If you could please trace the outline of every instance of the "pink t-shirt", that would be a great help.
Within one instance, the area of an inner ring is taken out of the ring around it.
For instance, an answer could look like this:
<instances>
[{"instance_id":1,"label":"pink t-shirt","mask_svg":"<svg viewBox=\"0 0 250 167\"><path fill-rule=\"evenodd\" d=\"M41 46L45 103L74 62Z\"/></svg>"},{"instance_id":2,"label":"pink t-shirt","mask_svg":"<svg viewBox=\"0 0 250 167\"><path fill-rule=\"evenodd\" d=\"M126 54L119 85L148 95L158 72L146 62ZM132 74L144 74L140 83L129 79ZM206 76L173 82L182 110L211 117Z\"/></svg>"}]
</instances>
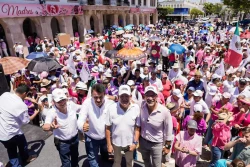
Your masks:
<instances>
[{"instance_id":1,"label":"pink t-shirt","mask_svg":"<svg viewBox=\"0 0 250 167\"><path fill-rule=\"evenodd\" d=\"M74 47L77 49L81 48L80 47L80 42L79 41L75 41L74 43Z\"/></svg>"},{"instance_id":2,"label":"pink t-shirt","mask_svg":"<svg viewBox=\"0 0 250 167\"><path fill-rule=\"evenodd\" d=\"M202 147L202 137L196 134L196 133L192 136L189 135L187 131L182 131L176 136L176 140L180 142L180 147L187 147L188 150L197 152L200 156L201 155ZM178 166L183 167L195 167L197 162L197 157L186 153L182 153L181 151L176 151L175 154L175 162Z\"/></svg>"},{"instance_id":3,"label":"pink t-shirt","mask_svg":"<svg viewBox=\"0 0 250 167\"><path fill-rule=\"evenodd\" d=\"M200 49L196 54L197 60L197 64L201 65L202 63L203 56L204 54L204 50L202 50Z\"/></svg>"},{"instance_id":4,"label":"pink t-shirt","mask_svg":"<svg viewBox=\"0 0 250 167\"><path fill-rule=\"evenodd\" d=\"M215 123L212 129L213 138L212 141L212 146L217 147L218 147L223 150L224 150L224 148L225 144L229 142L231 137L231 133L230 128L229 126L221 122L215 122Z\"/></svg>"},{"instance_id":5,"label":"pink t-shirt","mask_svg":"<svg viewBox=\"0 0 250 167\"><path fill-rule=\"evenodd\" d=\"M215 110L218 111L223 107L221 103L221 101L216 101L211 105L215 106ZM224 107L225 108L231 112L233 109L233 105L232 104L228 102L228 103L225 104ZM212 113L212 114L211 118L212 116L212 120L214 120L214 121L218 119L218 118L217 114Z\"/></svg>"}]
</instances>

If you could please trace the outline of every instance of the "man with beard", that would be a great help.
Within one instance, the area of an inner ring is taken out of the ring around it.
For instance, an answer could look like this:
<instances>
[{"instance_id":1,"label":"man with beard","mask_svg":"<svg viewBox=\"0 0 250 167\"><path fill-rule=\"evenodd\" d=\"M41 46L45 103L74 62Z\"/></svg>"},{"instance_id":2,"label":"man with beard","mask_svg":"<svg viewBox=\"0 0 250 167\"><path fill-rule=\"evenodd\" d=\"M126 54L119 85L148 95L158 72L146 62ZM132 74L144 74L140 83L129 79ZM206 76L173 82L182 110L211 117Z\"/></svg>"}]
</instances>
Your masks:
<instances>
[{"instance_id":1,"label":"man with beard","mask_svg":"<svg viewBox=\"0 0 250 167\"><path fill-rule=\"evenodd\" d=\"M144 162L145 167L160 167L162 160L162 155L170 152L172 137L173 129L172 118L168 109L157 101L158 96L158 92L155 86L147 86L145 89L145 100L142 104L140 118L141 128L140 145L139 149L142 155ZM152 158L152 163L151 161Z\"/></svg>"},{"instance_id":2,"label":"man with beard","mask_svg":"<svg viewBox=\"0 0 250 167\"><path fill-rule=\"evenodd\" d=\"M244 95L246 97L250 97L250 93L247 81L245 78L243 78L239 79L239 81L238 86L231 90L230 92L232 95L230 101L231 103L236 102L237 97L240 95Z\"/></svg>"},{"instance_id":3,"label":"man with beard","mask_svg":"<svg viewBox=\"0 0 250 167\"><path fill-rule=\"evenodd\" d=\"M204 92L205 92L204 84L202 80L201 79L202 76L200 71L196 71L194 77L194 79L188 82L186 89L187 91L189 87L194 87L196 91L197 90L200 90Z\"/></svg>"},{"instance_id":4,"label":"man with beard","mask_svg":"<svg viewBox=\"0 0 250 167\"><path fill-rule=\"evenodd\" d=\"M111 105L108 109L106 124L106 137L108 148L108 153L114 153L114 162L113 167L120 167L121 165L122 156L121 151L124 151L126 160L126 167L133 167L133 153L138 143L140 134L140 120L139 115L140 111L138 105L134 103L131 103L131 88L127 85L123 85L119 87L119 102Z\"/></svg>"},{"instance_id":5,"label":"man with beard","mask_svg":"<svg viewBox=\"0 0 250 167\"><path fill-rule=\"evenodd\" d=\"M81 109L77 123L78 127L79 130L85 133L85 143L86 151L90 167L98 167L98 157L99 149L101 154L102 159L107 160L108 160L107 143L105 137L105 124L106 120L107 110L110 105L114 103L112 100L108 100L108 99L105 95L105 88L103 84L95 84L92 88L92 97L87 99L82 105L82 109ZM86 123L88 119L88 124L86 124Z\"/></svg>"}]
</instances>

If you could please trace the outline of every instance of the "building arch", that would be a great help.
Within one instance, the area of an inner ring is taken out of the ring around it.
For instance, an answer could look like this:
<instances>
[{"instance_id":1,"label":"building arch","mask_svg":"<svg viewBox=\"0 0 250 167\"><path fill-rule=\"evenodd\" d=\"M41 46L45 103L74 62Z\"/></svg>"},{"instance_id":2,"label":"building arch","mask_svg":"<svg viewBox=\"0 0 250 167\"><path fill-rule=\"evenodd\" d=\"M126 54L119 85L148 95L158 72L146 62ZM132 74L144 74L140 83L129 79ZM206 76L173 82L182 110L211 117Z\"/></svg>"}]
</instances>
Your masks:
<instances>
[{"instance_id":1,"label":"building arch","mask_svg":"<svg viewBox=\"0 0 250 167\"><path fill-rule=\"evenodd\" d=\"M98 28L99 28L99 24L98 17L97 16L93 14L93 15L90 16L90 20L89 21L91 30L92 30L96 33L100 32L99 31Z\"/></svg>"},{"instance_id":2,"label":"building arch","mask_svg":"<svg viewBox=\"0 0 250 167\"><path fill-rule=\"evenodd\" d=\"M137 25L137 19L136 14L133 14L133 23L136 27Z\"/></svg>"},{"instance_id":3,"label":"building arch","mask_svg":"<svg viewBox=\"0 0 250 167\"><path fill-rule=\"evenodd\" d=\"M9 30L5 23L3 23L0 19L0 39L1 39L6 43L7 51L8 55L10 55L10 49L9 51L10 45L8 45L8 41L9 41L7 34ZM4 55L4 56L8 56L6 55L2 52L0 54L2 55L0 57Z\"/></svg>"},{"instance_id":4,"label":"building arch","mask_svg":"<svg viewBox=\"0 0 250 167\"><path fill-rule=\"evenodd\" d=\"M74 37L79 37L80 36L78 26L78 19L74 16L73 15L72 21L72 25L73 33Z\"/></svg>"},{"instance_id":5,"label":"building arch","mask_svg":"<svg viewBox=\"0 0 250 167\"><path fill-rule=\"evenodd\" d=\"M126 14L126 23L127 25L131 24L130 19L130 14Z\"/></svg>"},{"instance_id":6,"label":"building arch","mask_svg":"<svg viewBox=\"0 0 250 167\"><path fill-rule=\"evenodd\" d=\"M25 18L27 19L24 19L23 24L23 32L26 38L29 36L37 36L35 35L37 32L35 22L29 18Z\"/></svg>"},{"instance_id":7,"label":"building arch","mask_svg":"<svg viewBox=\"0 0 250 167\"><path fill-rule=\"evenodd\" d=\"M53 37L56 37L57 34L61 32L60 25L59 27L59 22L57 18L53 17L51 20L51 28Z\"/></svg>"},{"instance_id":8,"label":"building arch","mask_svg":"<svg viewBox=\"0 0 250 167\"><path fill-rule=\"evenodd\" d=\"M124 27L122 26L126 26L124 24L124 20L123 15L119 14L121 15L118 15L118 25Z\"/></svg>"}]
</instances>

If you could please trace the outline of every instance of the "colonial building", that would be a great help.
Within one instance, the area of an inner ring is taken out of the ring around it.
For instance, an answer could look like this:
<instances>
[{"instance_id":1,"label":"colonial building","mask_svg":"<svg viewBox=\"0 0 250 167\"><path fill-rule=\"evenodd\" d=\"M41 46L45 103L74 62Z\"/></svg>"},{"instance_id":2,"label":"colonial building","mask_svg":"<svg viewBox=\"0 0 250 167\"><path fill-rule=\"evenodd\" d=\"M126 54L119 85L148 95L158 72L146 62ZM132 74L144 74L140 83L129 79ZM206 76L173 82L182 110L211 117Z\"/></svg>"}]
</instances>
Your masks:
<instances>
[{"instance_id":1,"label":"colonial building","mask_svg":"<svg viewBox=\"0 0 250 167\"><path fill-rule=\"evenodd\" d=\"M26 43L26 38L35 34L40 37L46 37L53 40L57 33L69 33L72 37L79 36L81 42L84 37L88 30L92 30L96 33L101 33L104 27L107 26L117 25L124 26L130 24L138 25L141 24L148 24L157 22L158 18L158 14L156 9L157 5L157 0L10 0L3 2L0 1L0 39L4 39L8 45L10 54L14 56L14 52L12 48L15 42L22 42L25 47Z\"/></svg>"}]
</instances>

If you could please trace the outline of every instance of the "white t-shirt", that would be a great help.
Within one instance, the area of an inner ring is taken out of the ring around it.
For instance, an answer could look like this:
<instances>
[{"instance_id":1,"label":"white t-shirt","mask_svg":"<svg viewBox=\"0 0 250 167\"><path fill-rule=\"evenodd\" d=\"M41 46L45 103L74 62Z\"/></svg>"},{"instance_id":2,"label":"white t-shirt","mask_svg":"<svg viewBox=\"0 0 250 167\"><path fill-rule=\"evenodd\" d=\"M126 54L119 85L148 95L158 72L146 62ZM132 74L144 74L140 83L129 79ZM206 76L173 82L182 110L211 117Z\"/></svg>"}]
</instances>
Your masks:
<instances>
[{"instance_id":1,"label":"white t-shirt","mask_svg":"<svg viewBox=\"0 0 250 167\"><path fill-rule=\"evenodd\" d=\"M194 106L195 104L199 104L202 105L202 111L205 115L206 114L210 113L210 111L207 104L206 104L204 100L201 99L199 102L195 102L193 99L192 102L190 104L190 114L191 116L194 115Z\"/></svg>"},{"instance_id":2,"label":"white t-shirt","mask_svg":"<svg viewBox=\"0 0 250 167\"><path fill-rule=\"evenodd\" d=\"M151 77L149 80L150 84L153 84L151 85L155 84L157 87L159 92L160 90L160 93L163 89L162 81L160 79L156 78L156 80L152 80Z\"/></svg>"},{"instance_id":3,"label":"white t-shirt","mask_svg":"<svg viewBox=\"0 0 250 167\"><path fill-rule=\"evenodd\" d=\"M68 140L72 138L77 135L78 131L77 124L77 118L76 114L80 111L81 106L69 101L67 103L67 113L65 114L61 112L54 106L49 111L47 115L46 114L45 124L50 124L54 121L55 117L57 117L57 121L59 125L59 127L60 128L52 130L55 137L61 140Z\"/></svg>"},{"instance_id":4,"label":"white t-shirt","mask_svg":"<svg viewBox=\"0 0 250 167\"><path fill-rule=\"evenodd\" d=\"M140 127L140 117L139 119L140 110L139 106L136 104L131 104L129 108L128 108L126 112L120 107L120 103L119 102L110 106L108 109L107 119L106 124L107 126L111 126L112 142L115 145L121 147L125 147L132 144L134 139L134 130L136 125Z\"/></svg>"},{"instance_id":5,"label":"white t-shirt","mask_svg":"<svg viewBox=\"0 0 250 167\"><path fill-rule=\"evenodd\" d=\"M105 101L101 108L97 106L96 105L93 99L91 98L86 99L83 103L81 109L77 123L78 127L79 130L83 132L83 126L87 119L88 119L89 123L89 131L84 134L86 134L90 137L96 140L100 140L105 138L105 126L107 114L108 107L115 102L111 100L108 100L105 96Z\"/></svg>"},{"instance_id":6,"label":"white t-shirt","mask_svg":"<svg viewBox=\"0 0 250 167\"><path fill-rule=\"evenodd\" d=\"M15 94L7 92L0 96L0 140L5 141L6 141L19 134L23 134L24 133L20 129L22 125L27 124L29 123L30 119L28 113L28 108L21 98Z\"/></svg>"}]
</instances>

